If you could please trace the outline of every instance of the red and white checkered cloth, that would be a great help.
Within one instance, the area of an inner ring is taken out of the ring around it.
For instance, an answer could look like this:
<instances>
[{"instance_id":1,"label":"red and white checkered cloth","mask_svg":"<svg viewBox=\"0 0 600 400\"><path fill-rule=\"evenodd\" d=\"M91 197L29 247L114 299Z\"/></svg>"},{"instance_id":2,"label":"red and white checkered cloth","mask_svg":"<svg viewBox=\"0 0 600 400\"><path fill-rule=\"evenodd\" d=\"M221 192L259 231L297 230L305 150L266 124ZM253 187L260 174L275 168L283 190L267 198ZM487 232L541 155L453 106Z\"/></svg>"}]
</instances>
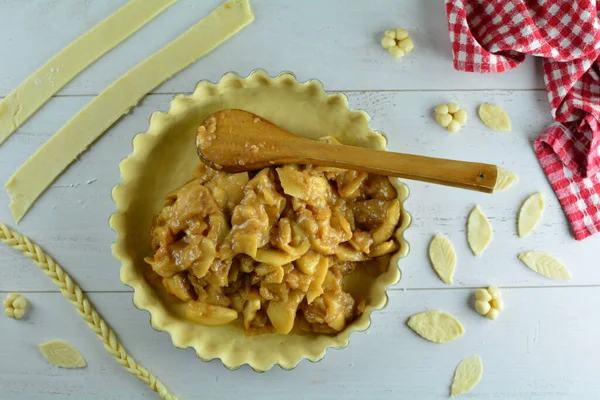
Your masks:
<instances>
[{"instance_id":1,"label":"red and white checkered cloth","mask_svg":"<svg viewBox=\"0 0 600 400\"><path fill-rule=\"evenodd\" d=\"M452 44L455 68L461 71L485 73L502 72L516 67L529 55L544 57L544 77L552 115L557 122L547 128L536 141L534 147L540 162L572 226L575 239L581 240L600 231L600 26L596 0L446 0L449 33Z\"/></svg>"}]
</instances>

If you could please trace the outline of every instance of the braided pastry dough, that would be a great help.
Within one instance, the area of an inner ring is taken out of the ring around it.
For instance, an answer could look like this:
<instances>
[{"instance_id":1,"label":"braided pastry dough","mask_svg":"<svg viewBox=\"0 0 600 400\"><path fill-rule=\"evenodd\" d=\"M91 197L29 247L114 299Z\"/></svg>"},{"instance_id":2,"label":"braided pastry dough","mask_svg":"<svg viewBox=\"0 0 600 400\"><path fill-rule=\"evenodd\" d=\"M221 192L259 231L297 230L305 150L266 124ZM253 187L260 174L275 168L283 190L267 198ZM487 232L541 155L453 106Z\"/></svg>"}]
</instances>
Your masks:
<instances>
[{"instance_id":1,"label":"braided pastry dough","mask_svg":"<svg viewBox=\"0 0 600 400\"><path fill-rule=\"evenodd\" d=\"M128 354L123 346L118 340L114 332L93 307L81 289L61 267L38 246L31 242L29 238L11 230L4 224L0 222L0 240L5 244L22 253L29 258L51 279L54 284L60 288L62 295L66 297L77 310L81 318L85 320L90 328L104 345L104 349L120 364L130 373L135 376L159 394L162 399L169 400L178 400L153 374L137 363L135 359Z\"/></svg>"}]
</instances>

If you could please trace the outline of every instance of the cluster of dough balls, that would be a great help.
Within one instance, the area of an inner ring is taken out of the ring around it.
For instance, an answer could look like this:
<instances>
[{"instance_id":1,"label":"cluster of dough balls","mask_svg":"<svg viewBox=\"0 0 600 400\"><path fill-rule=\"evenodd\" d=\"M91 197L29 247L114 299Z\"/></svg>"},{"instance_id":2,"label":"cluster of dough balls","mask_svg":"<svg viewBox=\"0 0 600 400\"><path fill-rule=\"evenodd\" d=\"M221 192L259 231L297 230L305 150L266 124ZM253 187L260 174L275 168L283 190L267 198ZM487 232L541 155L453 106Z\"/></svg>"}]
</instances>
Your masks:
<instances>
[{"instance_id":1,"label":"cluster of dough balls","mask_svg":"<svg viewBox=\"0 0 600 400\"><path fill-rule=\"evenodd\" d=\"M16 293L9 293L3 302L5 309L5 314L10 318L20 319L24 317L27 306L27 300L22 296Z\"/></svg>"},{"instance_id":2,"label":"cluster of dough balls","mask_svg":"<svg viewBox=\"0 0 600 400\"><path fill-rule=\"evenodd\" d=\"M442 104L438 105L435 109L435 113L436 121L443 127L454 133L458 132L463 124L467 123L467 115L466 111L462 109L455 103L449 103L447 104Z\"/></svg>"},{"instance_id":3,"label":"cluster of dough balls","mask_svg":"<svg viewBox=\"0 0 600 400\"><path fill-rule=\"evenodd\" d=\"M486 289L482 288L475 290L475 303L474 305L477 312L491 320L495 320L498 316L500 311L504 310L504 304L500 290L496 286L492 286Z\"/></svg>"},{"instance_id":4,"label":"cluster of dough balls","mask_svg":"<svg viewBox=\"0 0 600 400\"><path fill-rule=\"evenodd\" d=\"M386 30L383 37L381 41L381 45L386 49L396 58L399 58L403 56L414 48L413 40L409 36L408 31L401 28L393 30Z\"/></svg>"}]
</instances>

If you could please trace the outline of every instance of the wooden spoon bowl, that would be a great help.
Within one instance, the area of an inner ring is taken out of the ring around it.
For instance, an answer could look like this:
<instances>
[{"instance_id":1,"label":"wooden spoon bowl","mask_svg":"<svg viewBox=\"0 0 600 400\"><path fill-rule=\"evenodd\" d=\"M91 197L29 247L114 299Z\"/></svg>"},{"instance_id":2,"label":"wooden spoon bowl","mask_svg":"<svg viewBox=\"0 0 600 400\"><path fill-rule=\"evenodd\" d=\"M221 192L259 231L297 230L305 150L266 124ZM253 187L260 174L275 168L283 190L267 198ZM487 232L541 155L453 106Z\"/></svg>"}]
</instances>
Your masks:
<instances>
[{"instance_id":1,"label":"wooden spoon bowl","mask_svg":"<svg viewBox=\"0 0 600 400\"><path fill-rule=\"evenodd\" d=\"M289 164L307 164L336 167L381 175L421 181L489 193L493 193L499 171L495 165L444 159L369 149L351 146L323 143L299 137L256 115L242 110L222 110L210 115L198 129L196 144L198 154L205 163L215 169L230 172L242 172Z\"/></svg>"}]
</instances>

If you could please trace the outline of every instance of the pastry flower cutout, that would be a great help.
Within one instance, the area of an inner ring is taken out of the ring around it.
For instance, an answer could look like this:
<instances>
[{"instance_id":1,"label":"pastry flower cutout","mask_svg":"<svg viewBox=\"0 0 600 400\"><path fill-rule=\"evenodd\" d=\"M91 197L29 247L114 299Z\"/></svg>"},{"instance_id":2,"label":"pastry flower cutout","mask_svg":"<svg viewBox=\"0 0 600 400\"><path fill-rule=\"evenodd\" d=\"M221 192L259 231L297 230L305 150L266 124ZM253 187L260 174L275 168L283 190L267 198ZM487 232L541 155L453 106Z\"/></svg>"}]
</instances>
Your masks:
<instances>
[{"instance_id":1,"label":"pastry flower cutout","mask_svg":"<svg viewBox=\"0 0 600 400\"><path fill-rule=\"evenodd\" d=\"M475 290L475 303L474 305L477 312L491 320L497 319L499 312L504 309L504 305L501 292L497 287L493 286L486 289L482 288Z\"/></svg>"},{"instance_id":2,"label":"pastry flower cutout","mask_svg":"<svg viewBox=\"0 0 600 400\"><path fill-rule=\"evenodd\" d=\"M438 105L435 109L435 118L439 125L446 128L449 132L455 133L459 131L462 125L464 125L467 121L467 115L466 111L462 109L455 103L449 103L447 104L442 104Z\"/></svg>"},{"instance_id":3,"label":"pastry flower cutout","mask_svg":"<svg viewBox=\"0 0 600 400\"><path fill-rule=\"evenodd\" d=\"M24 317L28 303L24 297L17 293L9 293L3 302L5 309L5 314L10 318L20 319Z\"/></svg>"},{"instance_id":4,"label":"pastry flower cutout","mask_svg":"<svg viewBox=\"0 0 600 400\"><path fill-rule=\"evenodd\" d=\"M386 30L383 37L381 41L381 45L386 49L397 59L403 57L407 53L411 51L414 47L414 41L410 38L407 30L400 28L393 30Z\"/></svg>"}]
</instances>

